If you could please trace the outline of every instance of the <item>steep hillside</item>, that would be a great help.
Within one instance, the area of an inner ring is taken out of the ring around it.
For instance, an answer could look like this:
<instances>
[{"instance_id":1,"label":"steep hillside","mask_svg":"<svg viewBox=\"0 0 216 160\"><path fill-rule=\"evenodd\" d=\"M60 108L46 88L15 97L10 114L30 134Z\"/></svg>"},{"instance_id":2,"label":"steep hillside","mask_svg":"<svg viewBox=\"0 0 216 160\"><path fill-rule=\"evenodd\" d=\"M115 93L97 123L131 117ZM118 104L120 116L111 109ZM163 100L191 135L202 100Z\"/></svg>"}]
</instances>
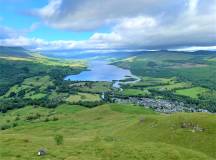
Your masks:
<instances>
[{"instance_id":1,"label":"steep hillside","mask_svg":"<svg viewBox=\"0 0 216 160\"><path fill-rule=\"evenodd\" d=\"M21 85L22 82L27 78L38 76L47 76L50 72L58 70L61 74L64 74L69 73L65 71L78 71L78 72L84 68L84 63L79 61L65 60L50 58L43 56L38 53L34 53L25 49L21 47L1 47L0 45L0 96L4 95L10 88L11 87L15 85ZM1 104L2 100L0 100ZM59 76L60 73L57 75Z\"/></svg>"},{"instance_id":2,"label":"steep hillside","mask_svg":"<svg viewBox=\"0 0 216 160\"><path fill-rule=\"evenodd\" d=\"M22 58L26 57L30 57L31 55L27 53L30 52L25 49L21 47L10 47L0 46L0 56L5 57L24 57Z\"/></svg>"}]
</instances>

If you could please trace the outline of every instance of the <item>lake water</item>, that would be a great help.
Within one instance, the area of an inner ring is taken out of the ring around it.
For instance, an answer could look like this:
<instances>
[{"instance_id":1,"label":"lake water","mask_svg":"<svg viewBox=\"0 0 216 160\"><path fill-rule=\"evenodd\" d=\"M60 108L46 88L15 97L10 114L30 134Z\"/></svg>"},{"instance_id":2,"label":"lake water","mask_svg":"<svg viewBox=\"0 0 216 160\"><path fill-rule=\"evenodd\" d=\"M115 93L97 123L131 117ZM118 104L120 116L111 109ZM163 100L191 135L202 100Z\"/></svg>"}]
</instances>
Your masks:
<instances>
[{"instance_id":1,"label":"lake water","mask_svg":"<svg viewBox=\"0 0 216 160\"><path fill-rule=\"evenodd\" d=\"M115 82L113 85L113 87L117 87L118 88L120 87L119 82L120 84L119 80L122 80L128 77L132 77L137 79L138 82L139 78L133 75L129 70L120 68L116 66L112 65L109 64L108 61L96 60L94 61L90 61L88 67L88 71L84 71L79 74L75 75L70 75L65 78L65 80L80 81L102 81ZM131 82L135 82L136 81L131 81ZM131 83L130 82L126 82L129 83ZM123 83L122 81L121 83ZM124 83L126 83L125 81Z\"/></svg>"}]
</instances>

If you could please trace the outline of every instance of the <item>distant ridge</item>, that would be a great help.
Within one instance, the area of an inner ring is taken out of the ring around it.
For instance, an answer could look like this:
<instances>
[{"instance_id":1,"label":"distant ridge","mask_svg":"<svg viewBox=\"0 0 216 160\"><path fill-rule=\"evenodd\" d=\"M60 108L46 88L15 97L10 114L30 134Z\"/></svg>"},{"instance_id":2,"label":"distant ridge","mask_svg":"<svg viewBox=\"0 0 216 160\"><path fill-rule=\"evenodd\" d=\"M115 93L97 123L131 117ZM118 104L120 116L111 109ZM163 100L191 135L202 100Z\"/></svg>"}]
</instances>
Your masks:
<instances>
[{"instance_id":1,"label":"distant ridge","mask_svg":"<svg viewBox=\"0 0 216 160\"><path fill-rule=\"evenodd\" d=\"M0 46L0 56L9 57L32 57L30 56L32 55L28 54L28 50L27 50L22 47L12 47Z\"/></svg>"}]
</instances>

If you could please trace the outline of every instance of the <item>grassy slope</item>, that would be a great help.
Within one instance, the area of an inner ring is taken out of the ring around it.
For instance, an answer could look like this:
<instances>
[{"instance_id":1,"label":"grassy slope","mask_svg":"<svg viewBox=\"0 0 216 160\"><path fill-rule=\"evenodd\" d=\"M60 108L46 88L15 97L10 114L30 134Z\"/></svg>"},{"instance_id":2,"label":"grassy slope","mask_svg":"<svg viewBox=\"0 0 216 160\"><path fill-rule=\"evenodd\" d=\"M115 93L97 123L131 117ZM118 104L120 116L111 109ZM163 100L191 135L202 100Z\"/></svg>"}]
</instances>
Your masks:
<instances>
[{"instance_id":1,"label":"grassy slope","mask_svg":"<svg viewBox=\"0 0 216 160\"><path fill-rule=\"evenodd\" d=\"M21 47L8 47L0 46L0 56L11 57L9 56L16 57L21 57L19 58L24 57L29 57L32 55L29 55L25 49Z\"/></svg>"},{"instance_id":2,"label":"grassy slope","mask_svg":"<svg viewBox=\"0 0 216 160\"><path fill-rule=\"evenodd\" d=\"M201 54L195 53L194 54L190 53L170 52L155 52L153 53L146 53L136 57L131 60L126 59L113 63L121 67L130 69L132 73L138 76L144 76L169 78L175 76L179 78L183 81L189 81L196 85L201 85L208 88L215 89L216 73L216 63L210 59L215 58L215 53L209 54L205 53ZM148 62L153 62L156 64L152 67Z\"/></svg>"},{"instance_id":3,"label":"grassy slope","mask_svg":"<svg viewBox=\"0 0 216 160\"><path fill-rule=\"evenodd\" d=\"M94 101L92 102L96 101L100 101L101 100L100 95L96 94L82 93L77 93L79 94L69 96L66 100L67 101L73 103L73 102L75 103L81 101Z\"/></svg>"},{"instance_id":4,"label":"grassy slope","mask_svg":"<svg viewBox=\"0 0 216 160\"><path fill-rule=\"evenodd\" d=\"M81 61L77 60L65 60L54 58L50 58L43 56L42 56L39 54L32 54L31 57L24 57L8 56L2 56L0 53L0 59L5 60L11 61L15 61L20 62L18 61L29 62L33 62L39 64L44 64L48 66L59 66L64 67L62 66L77 67L85 67L85 62L80 60Z\"/></svg>"},{"instance_id":5,"label":"grassy slope","mask_svg":"<svg viewBox=\"0 0 216 160\"><path fill-rule=\"evenodd\" d=\"M79 91L84 92L89 92L93 93L104 92L110 91L111 85L111 83L109 82L91 82L90 86L84 84L87 84L84 82L78 82L80 83L76 83L76 85L74 87L75 88ZM77 85L79 86L75 87Z\"/></svg>"},{"instance_id":6,"label":"grassy slope","mask_svg":"<svg viewBox=\"0 0 216 160\"><path fill-rule=\"evenodd\" d=\"M126 96L145 96L151 93L148 92L148 90L145 90L133 89L124 89L123 92L119 93Z\"/></svg>"},{"instance_id":7,"label":"grassy slope","mask_svg":"<svg viewBox=\"0 0 216 160\"><path fill-rule=\"evenodd\" d=\"M57 160L61 159L74 160L124 160L130 159L137 160L186 160L190 159L197 160L210 160L216 158L216 142L215 115L196 113L191 114L181 113L170 115L160 115L153 112L139 107L127 105L119 105L113 104L100 106L93 109L88 109L78 106L63 105L55 109L36 108L28 107L21 109L12 111L0 116L0 123L12 123L18 114L20 119L16 121L19 126L4 131L0 131L0 160L11 160L18 159L22 160L37 159L47 159ZM205 129L203 132L195 131L193 133L191 128L182 128L180 124L184 122L191 122ZM60 146L56 145L53 138L57 134L64 135L64 144ZM47 148L48 154L42 158L36 156L37 150L42 147ZM31 121L27 121L26 116L37 113L41 114L41 118ZM59 121L52 121L44 122L45 117L52 119L53 116L58 117ZM6 122L9 118L12 122Z\"/></svg>"},{"instance_id":8,"label":"grassy slope","mask_svg":"<svg viewBox=\"0 0 216 160\"><path fill-rule=\"evenodd\" d=\"M37 77L33 77L25 79L24 82L18 85L16 85L10 88L10 90L4 95L7 97L9 96L11 92L17 93L22 90L29 90L30 92L26 95L26 99L28 97L31 97L30 94L34 95L34 91L30 91L31 89L35 87L38 87L40 91L44 91L48 86L52 86L54 85L49 76L35 76Z\"/></svg>"},{"instance_id":9,"label":"grassy slope","mask_svg":"<svg viewBox=\"0 0 216 160\"><path fill-rule=\"evenodd\" d=\"M176 90L176 94L187 96L191 97L192 98L198 98L198 95L204 93L208 91L206 88L198 87L192 87L194 88L184 89Z\"/></svg>"},{"instance_id":10,"label":"grassy slope","mask_svg":"<svg viewBox=\"0 0 216 160\"><path fill-rule=\"evenodd\" d=\"M44 72L51 68L57 67L61 67L64 65L69 66L73 65L75 69L76 68L80 68L80 66L84 66L83 64L79 62L75 62L71 61L70 63L64 63L56 61L55 62L51 59L45 59L44 58L42 62L40 58L35 59L27 58L20 60L15 59L17 60L6 59L2 59L0 56L0 65L1 69L0 72L0 76L4 78L0 79L0 86L3 84L13 83L24 77L25 78L30 77L34 75L38 75L40 72ZM24 69L25 67L29 69L29 70L27 73ZM13 77L13 79L10 78Z\"/></svg>"},{"instance_id":11,"label":"grassy slope","mask_svg":"<svg viewBox=\"0 0 216 160\"><path fill-rule=\"evenodd\" d=\"M182 88L187 88L191 87L191 84L190 83L180 82L178 83L177 83L166 85L160 86L160 85L152 87L149 87L147 88L154 89L152 88L156 89L171 90Z\"/></svg>"},{"instance_id":12,"label":"grassy slope","mask_svg":"<svg viewBox=\"0 0 216 160\"><path fill-rule=\"evenodd\" d=\"M28 90L28 91L34 88L39 88L41 92L47 88L47 86L52 86L51 81L50 82L51 77L46 76L50 71L55 70L62 70L62 74L63 73L67 70L72 73L78 73L83 70L85 69L85 62L83 61L64 60L45 57L40 55L36 53L28 53L32 55L24 57L14 56L13 56L9 53L8 52L7 56L3 56L0 53L0 96L2 96L7 92L6 96L7 96L12 92L17 92L24 89L24 90ZM46 93L42 93L45 95L40 94L38 95L34 95L32 98L34 99L38 99L45 96ZM30 98L32 97L31 96L36 93L32 92L24 98ZM27 50L26 53L24 54L27 54Z\"/></svg>"}]
</instances>

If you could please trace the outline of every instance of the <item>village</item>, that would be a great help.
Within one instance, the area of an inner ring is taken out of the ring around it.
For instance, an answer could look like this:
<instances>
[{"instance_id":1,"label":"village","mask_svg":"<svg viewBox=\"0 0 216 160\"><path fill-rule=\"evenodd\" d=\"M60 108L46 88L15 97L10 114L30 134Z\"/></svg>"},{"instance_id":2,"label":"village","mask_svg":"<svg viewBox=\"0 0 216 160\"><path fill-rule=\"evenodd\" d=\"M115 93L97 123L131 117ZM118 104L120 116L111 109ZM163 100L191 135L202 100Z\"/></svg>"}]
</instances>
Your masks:
<instances>
[{"instance_id":1,"label":"village","mask_svg":"<svg viewBox=\"0 0 216 160\"><path fill-rule=\"evenodd\" d=\"M159 99L143 98L133 97L129 97L125 99L121 98L112 98L112 100L116 103L123 103L127 104L128 103L135 104L141 106L143 106L147 108L151 108L157 112L166 113L183 112L209 112L206 110L202 109L198 109L190 107L189 107L185 104L183 102L179 102L175 101L174 102L167 100Z\"/></svg>"}]
</instances>

